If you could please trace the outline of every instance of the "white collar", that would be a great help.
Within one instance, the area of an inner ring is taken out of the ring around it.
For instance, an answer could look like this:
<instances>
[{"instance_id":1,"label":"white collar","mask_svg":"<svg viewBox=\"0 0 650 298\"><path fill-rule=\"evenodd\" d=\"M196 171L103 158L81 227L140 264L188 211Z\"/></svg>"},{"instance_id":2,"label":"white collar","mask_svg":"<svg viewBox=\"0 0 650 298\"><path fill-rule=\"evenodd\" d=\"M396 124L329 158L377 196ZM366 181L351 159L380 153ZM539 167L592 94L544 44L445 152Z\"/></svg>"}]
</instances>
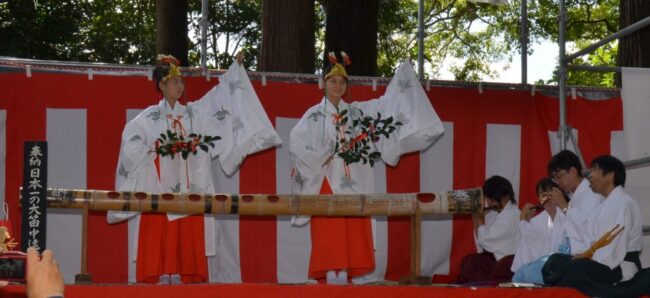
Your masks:
<instances>
[{"instance_id":1,"label":"white collar","mask_svg":"<svg viewBox=\"0 0 650 298\"><path fill-rule=\"evenodd\" d=\"M504 209L508 208L512 208L515 207L513 203L512 203L509 199L504 207Z\"/></svg>"},{"instance_id":2,"label":"white collar","mask_svg":"<svg viewBox=\"0 0 650 298\"><path fill-rule=\"evenodd\" d=\"M337 112L337 108L326 98L328 97L323 97L323 101L325 102L324 107L325 111L323 112L327 112L329 116L330 115ZM346 109L348 108L343 106L349 106L349 104L343 100L343 98L341 98L341 100L339 102L339 107L338 111L341 111L342 109ZM322 102L321 105L323 105Z\"/></svg>"},{"instance_id":3,"label":"white collar","mask_svg":"<svg viewBox=\"0 0 650 298\"><path fill-rule=\"evenodd\" d=\"M571 196L571 199L578 196L586 191L590 190L589 182L588 179L587 179L583 177L582 180L576 189Z\"/></svg>"},{"instance_id":4,"label":"white collar","mask_svg":"<svg viewBox=\"0 0 650 298\"><path fill-rule=\"evenodd\" d=\"M179 115L185 116L184 115L187 110L186 106L181 104L179 100L176 102L173 108L171 106L168 101L164 98L163 98L159 104L165 114Z\"/></svg>"},{"instance_id":5,"label":"white collar","mask_svg":"<svg viewBox=\"0 0 650 298\"><path fill-rule=\"evenodd\" d=\"M617 186L611 191L607 197L608 198L615 196L618 196L621 192L622 194L623 190L622 186L618 185L620 186Z\"/></svg>"}]
</instances>

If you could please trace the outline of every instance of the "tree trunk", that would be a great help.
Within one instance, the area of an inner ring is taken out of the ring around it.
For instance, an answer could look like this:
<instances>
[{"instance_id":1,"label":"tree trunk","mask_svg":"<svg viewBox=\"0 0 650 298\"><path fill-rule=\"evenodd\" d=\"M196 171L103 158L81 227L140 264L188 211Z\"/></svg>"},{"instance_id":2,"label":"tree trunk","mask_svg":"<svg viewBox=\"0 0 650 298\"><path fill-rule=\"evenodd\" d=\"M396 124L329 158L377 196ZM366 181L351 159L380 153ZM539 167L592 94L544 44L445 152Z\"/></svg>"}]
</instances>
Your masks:
<instances>
[{"instance_id":1,"label":"tree trunk","mask_svg":"<svg viewBox=\"0 0 650 298\"><path fill-rule=\"evenodd\" d=\"M377 43L378 21L378 0L361 0L349 1L323 0L322 3L326 13L326 24L324 61L327 61L327 53L331 51L336 52L338 57L340 51L345 51L350 57L352 64L346 68L350 75L376 76L377 72Z\"/></svg>"},{"instance_id":2,"label":"tree trunk","mask_svg":"<svg viewBox=\"0 0 650 298\"><path fill-rule=\"evenodd\" d=\"M262 10L262 32L261 55L258 66L258 70L263 71L292 72L299 73L314 73L315 69L315 5L313 0L264 0Z\"/></svg>"},{"instance_id":3,"label":"tree trunk","mask_svg":"<svg viewBox=\"0 0 650 298\"><path fill-rule=\"evenodd\" d=\"M156 52L159 54L170 54L176 57L180 62L182 66L188 66L188 24L187 17L188 5L186 0L156 0Z\"/></svg>"},{"instance_id":4,"label":"tree trunk","mask_svg":"<svg viewBox=\"0 0 650 298\"><path fill-rule=\"evenodd\" d=\"M635 32L619 39L618 56L618 66L625 67L641 67L650 68L650 26L647 26ZM619 6L620 15L619 18L619 30L629 26L646 17L650 16L650 1L646 0L621 0ZM620 72L616 77L616 85L621 88Z\"/></svg>"}]
</instances>

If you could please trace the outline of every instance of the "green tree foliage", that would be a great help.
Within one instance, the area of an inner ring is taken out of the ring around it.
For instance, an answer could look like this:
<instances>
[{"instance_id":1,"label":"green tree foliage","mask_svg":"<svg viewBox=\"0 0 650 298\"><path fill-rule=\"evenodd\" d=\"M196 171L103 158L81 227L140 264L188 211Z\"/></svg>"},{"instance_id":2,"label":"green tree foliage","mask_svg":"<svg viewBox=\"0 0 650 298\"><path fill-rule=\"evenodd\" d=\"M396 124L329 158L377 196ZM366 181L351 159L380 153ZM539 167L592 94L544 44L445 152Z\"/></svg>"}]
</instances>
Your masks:
<instances>
[{"instance_id":1,"label":"green tree foliage","mask_svg":"<svg viewBox=\"0 0 650 298\"><path fill-rule=\"evenodd\" d=\"M619 13L619 1L613 0L566 0L567 12L567 55L575 52L601 39L618 31ZM557 41L559 32L557 20L559 12L559 0L540 0L536 1L528 0L533 4L529 8L530 19L534 21L533 27L535 40L542 38ZM577 71L573 70L568 72L567 85L614 87L614 73L605 73L590 71ZM618 48L617 42L613 42L587 55L574 60L569 64L578 65L616 66L616 59ZM536 82L538 84L545 84L558 83L557 67L552 78L546 81ZM553 61L557 66L558 61Z\"/></svg>"},{"instance_id":2,"label":"green tree foliage","mask_svg":"<svg viewBox=\"0 0 650 298\"><path fill-rule=\"evenodd\" d=\"M207 55L210 67L225 69L232 63L236 51L243 50L246 57L244 62L246 67L254 69L259 54L261 38L261 1L253 0L210 0L208 18L209 22L208 33L208 51ZM195 37L193 45L190 49L190 64L200 65L200 46L201 30L200 26L201 0L189 1L190 19L190 33Z\"/></svg>"},{"instance_id":3,"label":"green tree foliage","mask_svg":"<svg viewBox=\"0 0 650 298\"><path fill-rule=\"evenodd\" d=\"M442 66L450 66L452 72L458 80L477 80L484 76L492 77L498 72L490 68L489 64L511 58L514 47L518 28L516 24L499 24L498 21L511 21L515 16L508 17L515 12L508 6L479 5L465 0L442 0L438 1L425 1L424 13L425 43L425 63L432 71L427 74L430 78L438 78ZM380 73L386 75L391 73L397 62L404 57L417 58L417 16L418 4L416 0L382 1L380 8L379 46L380 52L378 61ZM510 31L503 31L504 27Z\"/></svg>"},{"instance_id":4,"label":"green tree foliage","mask_svg":"<svg viewBox=\"0 0 650 298\"><path fill-rule=\"evenodd\" d=\"M155 47L154 1L141 0L137 1L122 0L104 1L76 1L42 0L36 1L20 0L0 3L0 55L40 59L106 62L110 63L149 64L153 62Z\"/></svg>"},{"instance_id":5,"label":"green tree foliage","mask_svg":"<svg viewBox=\"0 0 650 298\"><path fill-rule=\"evenodd\" d=\"M152 64L155 52L155 0L57 0L39 0L36 9L32 0L0 1L0 55L44 59L140 64ZM498 6L461 0L425 1L425 64L428 78L438 78L443 68L449 69L457 80L489 80L502 70L493 67L496 62L509 61L519 52L520 8L521 0L509 0L508 4ZM210 67L225 68L230 64L237 48L247 52L246 66L254 70L261 42L261 0L210 0L208 39ZM417 0L379 0L378 55L378 75L391 76L401 58L417 58ZM568 12L567 35L569 49L579 49L618 30L618 0L565 0ZM530 44L545 40L557 41L559 0L528 0ZM201 1L189 0L190 65L198 65L200 57L200 19ZM612 86L611 74L571 71L568 82L573 85L589 85ZM614 43L582 58L572 64L614 65L618 45ZM316 51L321 54L324 45L324 10L317 0L316 11ZM556 82L556 78L551 78L543 84Z\"/></svg>"},{"instance_id":6,"label":"green tree foliage","mask_svg":"<svg viewBox=\"0 0 650 298\"><path fill-rule=\"evenodd\" d=\"M512 56L520 52L520 34L521 0L511 0L505 5L498 6L461 0L441 0L437 1L425 1L425 63L431 71L426 75L432 78L438 78L442 66L447 66L454 75L455 79L473 81L492 78L502 70L491 67L496 62L512 60ZM380 75L390 75L398 60L404 57L417 58L417 0L381 0L380 11L379 46L378 66ZM618 15L618 0L567 0L567 42L578 49L617 31ZM528 0L529 28L529 40L531 44L544 40L558 41L558 26L559 0ZM612 74L583 73L570 73L570 84L610 86ZM608 65L615 65L616 46L608 46L573 64ZM557 82L552 79L543 83ZM558 61L548 61L556 65Z\"/></svg>"},{"instance_id":7,"label":"green tree foliage","mask_svg":"<svg viewBox=\"0 0 650 298\"><path fill-rule=\"evenodd\" d=\"M568 72L567 83L568 85L577 86L588 86L611 87L615 87L615 73L611 72L601 72L578 70L573 70ZM571 64L578 65L616 66L617 43L611 43L601 47L589 55L575 59ZM559 81L559 76L556 69L552 78L546 81L536 82L536 84L557 84ZM595 41L579 41L575 43L577 48L584 48Z\"/></svg>"},{"instance_id":8,"label":"green tree foliage","mask_svg":"<svg viewBox=\"0 0 650 298\"><path fill-rule=\"evenodd\" d=\"M75 45L74 39L69 38L79 31L81 20L84 14L83 4L78 1L40 1L41 5L35 9L33 1L3 1L0 5L0 55L28 58L70 60L78 57L70 51Z\"/></svg>"},{"instance_id":9,"label":"green tree foliage","mask_svg":"<svg viewBox=\"0 0 650 298\"><path fill-rule=\"evenodd\" d=\"M156 50L155 43L155 0L141 0L137 1L123 0L108 0L104 1L94 1L85 3L86 9L80 25L80 29L75 35L76 46L73 50L78 54L78 60L85 61L137 64L153 64Z\"/></svg>"},{"instance_id":10,"label":"green tree foliage","mask_svg":"<svg viewBox=\"0 0 650 298\"><path fill-rule=\"evenodd\" d=\"M72 61L140 64L153 64L155 57L155 0L39 0L37 5L32 0L0 1L0 55L25 58ZM228 0L218 1L210 0L209 52L208 57L217 61L212 67L226 68L231 62L237 48L243 48L247 53L246 65L254 65L261 33L260 26L261 7L259 1L245 0ZM198 65L200 58L200 31L198 23L201 9L201 0L189 1L189 15L191 36L196 36L189 52L191 65Z\"/></svg>"}]
</instances>

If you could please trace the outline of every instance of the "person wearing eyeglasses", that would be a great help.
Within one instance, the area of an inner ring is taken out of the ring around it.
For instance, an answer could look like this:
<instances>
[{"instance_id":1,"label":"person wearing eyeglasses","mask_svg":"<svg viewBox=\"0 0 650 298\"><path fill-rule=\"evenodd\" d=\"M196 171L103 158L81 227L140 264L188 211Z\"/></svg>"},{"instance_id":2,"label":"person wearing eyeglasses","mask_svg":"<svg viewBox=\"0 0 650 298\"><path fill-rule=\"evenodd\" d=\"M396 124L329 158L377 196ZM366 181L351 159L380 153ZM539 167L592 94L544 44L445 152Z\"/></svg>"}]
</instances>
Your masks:
<instances>
[{"instance_id":1,"label":"person wearing eyeglasses","mask_svg":"<svg viewBox=\"0 0 650 298\"><path fill-rule=\"evenodd\" d=\"M548 174L553 180L567 195L571 200L570 204L565 202L560 201L556 202L562 211L566 213L566 218L567 234L570 240L571 254L579 254L587 250L593 241L596 240L589 237L587 220L594 213L598 205L603 201L603 197L599 194L594 192L589 186L589 182L582 174L583 169L579 159L575 153L567 150L563 150L552 157L548 164Z\"/></svg>"},{"instance_id":2,"label":"person wearing eyeglasses","mask_svg":"<svg viewBox=\"0 0 650 298\"><path fill-rule=\"evenodd\" d=\"M572 287L589 296L608 297L637 297L650 294L650 271L642 268L639 256L643 246L642 219L641 209L636 201L625 192L624 187L626 179L625 167L621 161L610 155L603 155L592 160L589 178L591 189L606 198L592 213L585 228L588 237L595 240L584 252L572 256L553 254L542 268L545 284Z\"/></svg>"}]
</instances>

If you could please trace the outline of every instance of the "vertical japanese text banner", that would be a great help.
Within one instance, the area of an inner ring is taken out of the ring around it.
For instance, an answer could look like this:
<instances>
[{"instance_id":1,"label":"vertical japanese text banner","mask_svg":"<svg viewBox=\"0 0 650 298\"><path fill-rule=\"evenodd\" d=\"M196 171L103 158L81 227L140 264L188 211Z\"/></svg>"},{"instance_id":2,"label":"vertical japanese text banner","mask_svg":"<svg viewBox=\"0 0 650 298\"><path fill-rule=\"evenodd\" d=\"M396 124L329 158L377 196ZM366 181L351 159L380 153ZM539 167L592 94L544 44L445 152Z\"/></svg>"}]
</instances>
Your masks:
<instances>
[{"instance_id":1,"label":"vertical japanese text banner","mask_svg":"<svg viewBox=\"0 0 650 298\"><path fill-rule=\"evenodd\" d=\"M26 251L28 247L34 247L41 253L45 250L46 232L46 217L47 165L47 142L37 141L25 142L24 153L24 168L21 206L22 206L21 250Z\"/></svg>"}]
</instances>

